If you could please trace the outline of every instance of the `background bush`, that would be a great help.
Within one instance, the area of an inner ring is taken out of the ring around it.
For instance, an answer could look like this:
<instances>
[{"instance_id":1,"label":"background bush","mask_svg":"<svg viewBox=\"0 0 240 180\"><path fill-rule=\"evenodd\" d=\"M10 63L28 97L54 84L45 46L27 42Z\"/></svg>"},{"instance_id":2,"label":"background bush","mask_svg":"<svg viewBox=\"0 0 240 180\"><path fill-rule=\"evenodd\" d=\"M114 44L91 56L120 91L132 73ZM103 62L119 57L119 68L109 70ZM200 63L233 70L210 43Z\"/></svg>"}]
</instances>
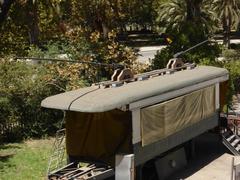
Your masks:
<instances>
[{"instance_id":1,"label":"background bush","mask_svg":"<svg viewBox=\"0 0 240 180\"><path fill-rule=\"evenodd\" d=\"M27 51L28 57L47 58L58 58L63 60L58 62L50 61L21 61L21 59L15 60L8 58L1 59L0 66L0 132L3 136L2 140L13 141L13 140L31 137L39 137L54 134L58 128L63 114L56 110L49 110L41 108L40 104L43 99L49 96L63 92L84 87L100 80L109 78L113 71L113 68L98 66L94 66L90 64L81 63L82 61L87 62L107 63L108 64L119 63L132 69L137 73L140 69L136 61L136 53L131 49L116 41L116 33L113 31L108 33L108 38L104 40L100 33L96 32L90 33L87 41L81 41L82 38L77 38L69 33L69 39L65 43L59 42L50 42L46 45L41 47L35 46L31 46ZM75 63L64 61L64 59L69 59L75 61ZM76 32L72 33L82 35Z\"/></svg>"},{"instance_id":2,"label":"background bush","mask_svg":"<svg viewBox=\"0 0 240 180\"><path fill-rule=\"evenodd\" d=\"M53 72L49 71L49 67L46 65L35 65L24 62L20 62L3 59L1 59L0 66L0 120L1 140L8 141L12 141L19 139L30 137L39 137L55 133L59 126L59 123L62 117L62 112L44 109L40 107L40 104L43 99L51 95L63 92L63 89L59 88L58 86L61 82L61 86L66 86L68 82L63 80L63 78L55 79Z\"/></svg>"}]
</instances>

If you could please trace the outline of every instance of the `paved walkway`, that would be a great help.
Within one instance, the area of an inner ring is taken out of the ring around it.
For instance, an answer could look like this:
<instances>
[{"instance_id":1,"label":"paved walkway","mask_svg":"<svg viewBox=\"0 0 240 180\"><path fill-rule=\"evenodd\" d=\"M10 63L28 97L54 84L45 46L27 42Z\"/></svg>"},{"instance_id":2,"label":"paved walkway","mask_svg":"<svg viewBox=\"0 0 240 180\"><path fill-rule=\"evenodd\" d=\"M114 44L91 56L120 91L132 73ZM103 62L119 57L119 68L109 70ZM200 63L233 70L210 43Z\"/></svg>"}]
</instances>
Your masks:
<instances>
[{"instance_id":1,"label":"paved walkway","mask_svg":"<svg viewBox=\"0 0 240 180\"><path fill-rule=\"evenodd\" d=\"M166 45L161 45L159 46L151 46L139 47L139 52L138 61L142 63L150 63L150 62L154 57L157 52L157 51L161 51L162 49L166 47ZM240 39L231 39L230 43L235 44L240 44ZM217 44L223 44L223 40L217 40L215 41L219 43Z\"/></svg>"},{"instance_id":2,"label":"paved walkway","mask_svg":"<svg viewBox=\"0 0 240 180\"><path fill-rule=\"evenodd\" d=\"M150 62L154 57L158 50L159 51L160 51L167 46L163 45L161 46L151 46L141 47L139 48L139 52L138 61L142 63L150 63Z\"/></svg>"},{"instance_id":3,"label":"paved walkway","mask_svg":"<svg viewBox=\"0 0 240 180\"><path fill-rule=\"evenodd\" d=\"M232 44L240 44L240 39L231 39L230 42ZM219 43L217 44L223 44L223 40L217 40L215 41Z\"/></svg>"},{"instance_id":4,"label":"paved walkway","mask_svg":"<svg viewBox=\"0 0 240 180\"><path fill-rule=\"evenodd\" d=\"M232 168L232 158L233 156L228 150L222 143L218 135L216 134L210 133L206 133L196 138L196 154L195 158L194 158L188 162L188 164L184 169L170 177L169 180L177 180L181 179L192 180L230 180L231 176Z\"/></svg>"},{"instance_id":5,"label":"paved walkway","mask_svg":"<svg viewBox=\"0 0 240 180\"><path fill-rule=\"evenodd\" d=\"M211 162L202 168L198 171L186 178L184 179L187 180L208 180L206 179L213 180L231 180L232 169L232 165L234 156L226 153Z\"/></svg>"}]
</instances>

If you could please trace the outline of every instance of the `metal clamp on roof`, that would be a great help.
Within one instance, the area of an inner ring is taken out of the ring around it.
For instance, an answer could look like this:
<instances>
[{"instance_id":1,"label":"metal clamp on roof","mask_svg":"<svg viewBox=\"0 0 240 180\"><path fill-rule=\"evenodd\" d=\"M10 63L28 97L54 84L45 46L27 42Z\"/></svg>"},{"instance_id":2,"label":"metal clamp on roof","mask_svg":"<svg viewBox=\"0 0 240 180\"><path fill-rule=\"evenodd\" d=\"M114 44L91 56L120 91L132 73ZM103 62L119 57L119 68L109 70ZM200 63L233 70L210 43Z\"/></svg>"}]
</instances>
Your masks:
<instances>
[{"instance_id":1,"label":"metal clamp on roof","mask_svg":"<svg viewBox=\"0 0 240 180\"><path fill-rule=\"evenodd\" d=\"M100 87L103 88L109 88L113 87L113 88L117 87L133 82L147 80L150 78L152 78L165 75L168 74L172 74L176 71L187 70L192 69L196 67L196 64L192 63L184 63L181 58L172 58L174 59L170 59L168 63L166 68L162 69L155 70L148 72L140 74L134 75L131 70L126 68L121 70L122 69L116 69L111 77L111 80L109 81L100 82Z\"/></svg>"},{"instance_id":2,"label":"metal clamp on roof","mask_svg":"<svg viewBox=\"0 0 240 180\"><path fill-rule=\"evenodd\" d=\"M166 67L167 69L171 69L176 71L183 70L188 69L186 70L192 69L196 67L196 64L194 63L184 63L181 58L173 58L171 59L170 59Z\"/></svg>"},{"instance_id":3,"label":"metal clamp on roof","mask_svg":"<svg viewBox=\"0 0 240 180\"><path fill-rule=\"evenodd\" d=\"M179 68L183 66L184 66L184 64L181 58L172 58L174 59L170 59L168 63L166 68L169 69L174 69Z\"/></svg>"},{"instance_id":4,"label":"metal clamp on roof","mask_svg":"<svg viewBox=\"0 0 240 180\"><path fill-rule=\"evenodd\" d=\"M111 85L111 87L117 87L123 85L123 84L128 82L135 81L134 76L131 70L126 68L126 69L121 70L119 69L115 70L113 76L112 74L111 80L113 81Z\"/></svg>"}]
</instances>

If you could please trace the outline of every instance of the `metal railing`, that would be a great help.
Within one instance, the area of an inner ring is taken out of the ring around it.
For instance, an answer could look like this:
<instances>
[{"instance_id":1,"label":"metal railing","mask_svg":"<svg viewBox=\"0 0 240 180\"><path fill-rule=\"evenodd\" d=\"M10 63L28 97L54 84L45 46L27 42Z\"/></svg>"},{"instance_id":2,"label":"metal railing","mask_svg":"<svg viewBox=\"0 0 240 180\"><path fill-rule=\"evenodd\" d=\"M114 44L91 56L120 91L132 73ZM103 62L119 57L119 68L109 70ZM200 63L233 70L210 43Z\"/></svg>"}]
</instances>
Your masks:
<instances>
[{"instance_id":1,"label":"metal railing","mask_svg":"<svg viewBox=\"0 0 240 180\"><path fill-rule=\"evenodd\" d=\"M239 114L232 108L233 107L228 105L227 110L228 108L227 112L227 116L228 120L230 120L230 122L232 126L232 130L234 134L238 136L239 132L238 120L239 121L240 123L240 118L239 120L237 118L240 117L240 114ZM235 118L231 119L229 119L229 109L230 109L233 114L233 116L237 117L234 119Z\"/></svg>"},{"instance_id":2,"label":"metal railing","mask_svg":"<svg viewBox=\"0 0 240 180\"><path fill-rule=\"evenodd\" d=\"M61 129L57 131L55 141L53 145L52 153L51 153L47 169L47 174L48 176L51 172L55 171L60 168L66 165L67 165L67 159L65 141L65 129Z\"/></svg>"}]
</instances>

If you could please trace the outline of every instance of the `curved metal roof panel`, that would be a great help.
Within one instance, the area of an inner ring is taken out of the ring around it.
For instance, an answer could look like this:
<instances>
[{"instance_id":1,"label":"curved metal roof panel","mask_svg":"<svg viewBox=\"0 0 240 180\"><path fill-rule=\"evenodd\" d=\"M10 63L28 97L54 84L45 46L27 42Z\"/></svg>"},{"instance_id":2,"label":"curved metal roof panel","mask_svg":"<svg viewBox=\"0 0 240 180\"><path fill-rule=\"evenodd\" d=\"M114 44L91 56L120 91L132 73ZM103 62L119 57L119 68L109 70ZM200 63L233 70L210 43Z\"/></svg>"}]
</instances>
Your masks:
<instances>
[{"instance_id":1,"label":"curved metal roof panel","mask_svg":"<svg viewBox=\"0 0 240 180\"><path fill-rule=\"evenodd\" d=\"M226 69L209 66L198 66L193 69L174 72L173 74L159 76L142 81L137 81L122 85L122 86L114 88L101 88L94 86L83 88L77 90L71 91L48 97L42 101L41 106L48 108L84 112L103 112L118 108L120 108L130 104L147 98L152 97L180 89L200 83L221 77L227 77L223 80L227 80L228 77L228 72Z\"/></svg>"}]
</instances>

